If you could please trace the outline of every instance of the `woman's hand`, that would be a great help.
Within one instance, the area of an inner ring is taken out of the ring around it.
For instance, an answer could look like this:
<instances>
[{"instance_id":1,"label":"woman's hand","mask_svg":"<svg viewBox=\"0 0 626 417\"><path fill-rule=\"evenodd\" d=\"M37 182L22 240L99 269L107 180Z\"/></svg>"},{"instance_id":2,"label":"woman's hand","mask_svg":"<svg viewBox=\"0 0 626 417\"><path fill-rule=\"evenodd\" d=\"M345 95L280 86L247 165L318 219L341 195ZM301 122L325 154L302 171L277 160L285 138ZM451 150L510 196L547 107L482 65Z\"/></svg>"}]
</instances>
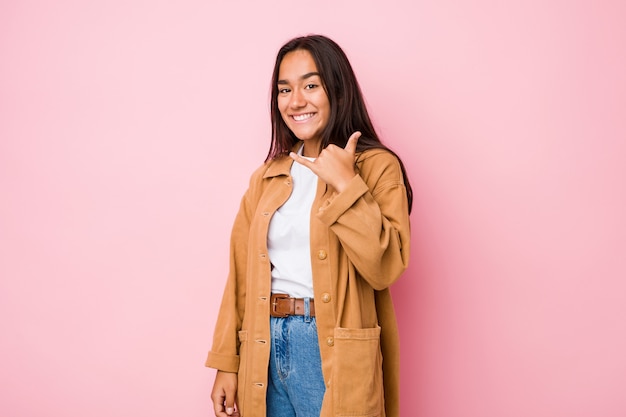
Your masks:
<instances>
[{"instance_id":1,"label":"woman's hand","mask_svg":"<svg viewBox=\"0 0 626 417\"><path fill-rule=\"evenodd\" d=\"M236 409L235 401L237 390L237 374L228 372L218 371L217 372L211 395L211 398L213 402L215 414L216 417L238 417L239 413Z\"/></svg>"},{"instance_id":2,"label":"woman's hand","mask_svg":"<svg viewBox=\"0 0 626 417\"><path fill-rule=\"evenodd\" d=\"M355 157L357 142L362 133L356 132L351 135L343 149L337 146L332 144L321 151L318 157L314 161L310 161L292 152L290 153L290 157L295 161L307 167L326 183L335 188L338 192L342 192L355 175Z\"/></svg>"}]
</instances>

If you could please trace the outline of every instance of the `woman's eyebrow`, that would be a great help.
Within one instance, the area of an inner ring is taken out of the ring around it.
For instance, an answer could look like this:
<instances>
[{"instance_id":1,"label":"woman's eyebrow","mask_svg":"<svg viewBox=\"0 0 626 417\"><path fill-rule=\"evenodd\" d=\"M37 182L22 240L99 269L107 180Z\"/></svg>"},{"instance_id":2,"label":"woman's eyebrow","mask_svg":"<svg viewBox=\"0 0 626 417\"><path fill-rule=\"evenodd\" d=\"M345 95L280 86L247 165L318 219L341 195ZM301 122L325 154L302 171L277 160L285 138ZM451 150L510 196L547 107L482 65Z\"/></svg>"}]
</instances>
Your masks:
<instances>
[{"instance_id":1,"label":"woman's eyebrow","mask_svg":"<svg viewBox=\"0 0 626 417\"><path fill-rule=\"evenodd\" d=\"M310 72L305 74L300 77L300 80L304 80L314 76L319 76L319 73L317 72ZM277 84L288 84L288 81L286 80L279 80L278 79Z\"/></svg>"}]
</instances>

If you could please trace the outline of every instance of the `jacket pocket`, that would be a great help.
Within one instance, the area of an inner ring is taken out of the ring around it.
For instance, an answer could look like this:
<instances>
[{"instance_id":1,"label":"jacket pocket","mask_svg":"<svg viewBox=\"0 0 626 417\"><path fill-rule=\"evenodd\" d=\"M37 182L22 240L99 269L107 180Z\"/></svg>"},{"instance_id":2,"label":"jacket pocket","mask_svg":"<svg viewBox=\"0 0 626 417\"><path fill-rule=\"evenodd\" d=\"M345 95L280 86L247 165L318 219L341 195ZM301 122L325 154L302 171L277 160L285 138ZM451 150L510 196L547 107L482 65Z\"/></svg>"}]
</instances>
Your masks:
<instances>
[{"instance_id":1,"label":"jacket pocket","mask_svg":"<svg viewBox=\"0 0 626 417\"><path fill-rule=\"evenodd\" d=\"M238 332L238 336L240 344L239 351L240 360L238 374L238 380L236 400L237 404L240 408L240 413L243 414L243 410L241 408L244 404L247 379L248 344L248 334L247 330L242 330Z\"/></svg>"},{"instance_id":2,"label":"jacket pocket","mask_svg":"<svg viewBox=\"0 0 626 417\"><path fill-rule=\"evenodd\" d=\"M384 397L382 370L382 357L380 347L380 338L381 328L377 326L373 328L358 329L346 328L334 328L334 352L332 378L331 384L333 391L334 415L340 417L348 416L353 417L378 417L383 415Z\"/></svg>"}]
</instances>

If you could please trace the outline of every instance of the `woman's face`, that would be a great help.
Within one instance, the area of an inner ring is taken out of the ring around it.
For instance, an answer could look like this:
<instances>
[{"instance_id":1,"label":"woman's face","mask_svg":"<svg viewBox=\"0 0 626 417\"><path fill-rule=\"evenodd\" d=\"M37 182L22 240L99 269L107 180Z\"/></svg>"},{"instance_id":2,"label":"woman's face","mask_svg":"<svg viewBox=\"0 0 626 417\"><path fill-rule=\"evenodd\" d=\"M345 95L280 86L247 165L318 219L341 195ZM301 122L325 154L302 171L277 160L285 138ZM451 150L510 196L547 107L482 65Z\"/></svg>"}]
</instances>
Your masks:
<instances>
[{"instance_id":1,"label":"woman's face","mask_svg":"<svg viewBox=\"0 0 626 417\"><path fill-rule=\"evenodd\" d=\"M305 50L296 50L285 55L279 67L277 104L283 120L296 137L305 142L304 155L316 157L319 151L319 145L322 139L321 135L330 118L330 104L326 93L322 85L322 81L311 54Z\"/></svg>"}]
</instances>

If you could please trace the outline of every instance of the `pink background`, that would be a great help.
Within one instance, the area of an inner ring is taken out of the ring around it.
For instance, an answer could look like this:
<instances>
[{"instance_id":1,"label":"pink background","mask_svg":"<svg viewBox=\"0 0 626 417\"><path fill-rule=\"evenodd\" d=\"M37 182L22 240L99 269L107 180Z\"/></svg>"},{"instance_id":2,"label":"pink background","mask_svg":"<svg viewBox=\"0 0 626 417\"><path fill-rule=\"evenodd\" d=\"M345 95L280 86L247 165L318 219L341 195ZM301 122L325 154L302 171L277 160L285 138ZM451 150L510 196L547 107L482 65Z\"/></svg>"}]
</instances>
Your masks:
<instances>
[{"instance_id":1,"label":"pink background","mask_svg":"<svg viewBox=\"0 0 626 417\"><path fill-rule=\"evenodd\" d=\"M250 173L264 159L269 143L268 96L272 65L277 48L292 36L314 32L327 34L343 46L354 65L378 129L387 143L401 154L408 167L415 193L412 264L394 290L402 338L402 416L447 417L614 417L626 415L626 5L621 1L338 1L138 1L21 0L0 2L0 409L2 417L208 416L213 372L203 367L227 270L228 234Z\"/></svg>"}]
</instances>

